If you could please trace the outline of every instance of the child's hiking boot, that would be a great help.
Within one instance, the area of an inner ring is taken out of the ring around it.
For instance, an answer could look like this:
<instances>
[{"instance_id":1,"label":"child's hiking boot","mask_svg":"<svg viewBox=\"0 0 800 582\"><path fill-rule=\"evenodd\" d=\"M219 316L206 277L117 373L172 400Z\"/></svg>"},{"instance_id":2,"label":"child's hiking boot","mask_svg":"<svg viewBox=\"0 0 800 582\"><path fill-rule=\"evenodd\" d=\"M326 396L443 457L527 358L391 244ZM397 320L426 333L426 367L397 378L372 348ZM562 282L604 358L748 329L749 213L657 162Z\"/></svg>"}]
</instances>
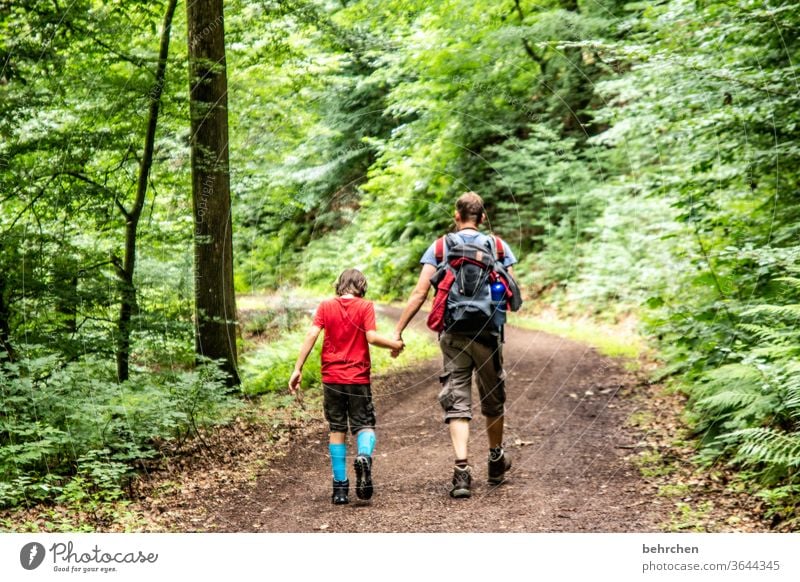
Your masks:
<instances>
[{"instance_id":1,"label":"child's hiking boot","mask_svg":"<svg viewBox=\"0 0 800 582\"><path fill-rule=\"evenodd\" d=\"M366 500L370 499L373 494L373 486L371 473L372 457L368 455L358 454L354 461L354 467L357 479L356 488L356 494L359 499Z\"/></svg>"},{"instance_id":2,"label":"child's hiking boot","mask_svg":"<svg viewBox=\"0 0 800 582\"><path fill-rule=\"evenodd\" d=\"M488 465L488 481L490 485L498 485L505 481L505 474L511 467L512 463L501 447L498 447L490 450Z\"/></svg>"},{"instance_id":3,"label":"child's hiking boot","mask_svg":"<svg viewBox=\"0 0 800 582\"><path fill-rule=\"evenodd\" d=\"M454 498L469 498L471 495L471 467L467 466L463 468L456 466L454 469L454 473L450 492L450 496Z\"/></svg>"},{"instance_id":4,"label":"child's hiking boot","mask_svg":"<svg viewBox=\"0 0 800 582\"><path fill-rule=\"evenodd\" d=\"M349 480L346 479L342 481L333 480L332 504L345 504L349 503L348 492L349 494Z\"/></svg>"}]
</instances>

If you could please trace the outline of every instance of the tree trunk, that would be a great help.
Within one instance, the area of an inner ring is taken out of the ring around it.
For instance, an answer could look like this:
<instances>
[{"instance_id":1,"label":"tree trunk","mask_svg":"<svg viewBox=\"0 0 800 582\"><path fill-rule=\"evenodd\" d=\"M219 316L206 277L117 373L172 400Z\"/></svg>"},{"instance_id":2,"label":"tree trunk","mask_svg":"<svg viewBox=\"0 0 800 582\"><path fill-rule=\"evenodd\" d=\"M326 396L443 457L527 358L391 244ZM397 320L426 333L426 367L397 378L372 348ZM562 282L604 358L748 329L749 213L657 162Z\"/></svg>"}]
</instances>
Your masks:
<instances>
[{"instance_id":1,"label":"tree trunk","mask_svg":"<svg viewBox=\"0 0 800 582\"><path fill-rule=\"evenodd\" d=\"M227 87L222 0L195 0L187 2L190 89L192 188L195 231L195 297L196 351L198 359L204 357L223 361L223 368L229 375L229 385L238 385L236 338L237 334L237 320L233 282L232 225L230 198L228 143Z\"/></svg>"},{"instance_id":2,"label":"tree trunk","mask_svg":"<svg viewBox=\"0 0 800 582\"><path fill-rule=\"evenodd\" d=\"M70 334L74 334L77 329L77 298L78 276L74 274L64 277L59 277L58 282L59 286L62 290L57 297L55 308L60 317L60 330L65 333Z\"/></svg>"},{"instance_id":3,"label":"tree trunk","mask_svg":"<svg viewBox=\"0 0 800 582\"><path fill-rule=\"evenodd\" d=\"M8 360L12 362L16 361L16 353L10 339L10 312L5 300L6 284L6 280L0 271L0 350L4 351Z\"/></svg>"},{"instance_id":4,"label":"tree trunk","mask_svg":"<svg viewBox=\"0 0 800 582\"><path fill-rule=\"evenodd\" d=\"M118 339L116 356L118 381L123 382L129 378L129 368L131 324L132 315L136 312L137 293L133 280L135 269L137 246L137 229L146 198L148 182L153 159L156 128L165 80L172 21L176 7L177 0L169 0L166 11L161 35L159 57L154 84L150 94L150 102L143 155L140 163L136 195L133 206L130 210L119 204L119 209L126 220L125 243L125 255L122 261L114 260L119 283L121 299L118 326Z\"/></svg>"}]
</instances>

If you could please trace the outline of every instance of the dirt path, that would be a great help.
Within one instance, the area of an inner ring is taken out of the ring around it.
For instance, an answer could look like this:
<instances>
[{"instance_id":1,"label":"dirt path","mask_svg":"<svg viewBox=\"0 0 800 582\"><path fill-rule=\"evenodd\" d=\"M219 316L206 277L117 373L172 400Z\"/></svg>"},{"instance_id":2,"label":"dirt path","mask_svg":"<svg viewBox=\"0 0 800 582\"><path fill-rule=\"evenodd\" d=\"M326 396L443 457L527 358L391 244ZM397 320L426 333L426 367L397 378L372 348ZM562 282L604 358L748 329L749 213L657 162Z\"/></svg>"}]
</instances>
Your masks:
<instances>
[{"instance_id":1,"label":"dirt path","mask_svg":"<svg viewBox=\"0 0 800 582\"><path fill-rule=\"evenodd\" d=\"M307 436L290 444L286 455L260 470L255 481L204 497L192 525L198 531L254 531L277 532L316 531L354 532L567 531L656 531L665 514L642 483L636 468L626 459L637 437L624 423L636 405L631 396L637 380L617 364L584 345L546 334L509 328L504 349L508 388L506 448L515 463L506 485L490 489L486 482L486 438L480 415L473 420L469 454L476 476L472 499L455 501L446 494L452 471L452 451L436 397L440 361L427 362L404 373L376 379L374 387L378 421L374 477L377 491L370 503L358 502L351 488L351 505L330 505L330 474L325 427L321 423Z\"/></svg>"}]
</instances>

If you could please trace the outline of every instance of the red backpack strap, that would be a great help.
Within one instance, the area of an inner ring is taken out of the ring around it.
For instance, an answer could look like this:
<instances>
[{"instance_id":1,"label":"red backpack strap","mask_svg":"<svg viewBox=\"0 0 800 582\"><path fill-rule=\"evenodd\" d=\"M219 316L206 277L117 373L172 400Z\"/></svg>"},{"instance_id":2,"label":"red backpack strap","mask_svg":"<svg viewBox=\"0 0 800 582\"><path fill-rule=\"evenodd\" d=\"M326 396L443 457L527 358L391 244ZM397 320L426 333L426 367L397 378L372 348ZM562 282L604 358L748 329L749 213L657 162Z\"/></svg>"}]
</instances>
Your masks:
<instances>
[{"instance_id":1,"label":"red backpack strap","mask_svg":"<svg viewBox=\"0 0 800 582\"><path fill-rule=\"evenodd\" d=\"M494 235L493 237L495 242L496 256L497 260L501 262L504 260L505 255L503 242L498 236Z\"/></svg>"},{"instance_id":2,"label":"red backpack strap","mask_svg":"<svg viewBox=\"0 0 800 582\"><path fill-rule=\"evenodd\" d=\"M439 238L435 242L434 250L435 258L437 265L442 263L444 258L444 236Z\"/></svg>"}]
</instances>

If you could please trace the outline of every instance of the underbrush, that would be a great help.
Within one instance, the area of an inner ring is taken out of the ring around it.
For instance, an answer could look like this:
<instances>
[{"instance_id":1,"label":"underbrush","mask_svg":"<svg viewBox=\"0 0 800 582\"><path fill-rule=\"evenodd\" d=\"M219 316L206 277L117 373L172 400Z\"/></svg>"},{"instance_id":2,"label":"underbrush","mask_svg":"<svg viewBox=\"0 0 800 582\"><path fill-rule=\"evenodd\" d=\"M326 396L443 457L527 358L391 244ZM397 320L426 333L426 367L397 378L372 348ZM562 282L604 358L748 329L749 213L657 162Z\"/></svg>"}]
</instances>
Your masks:
<instances>
[{"instance_id":1,"label":"underbrush","mask_svg":"<svg viewBox=\"0 0 800 582\"><path fill-rule=\"evenodd\" d=\"M64 364L56 361L55 356L45 356L16 363L5 363L0 370L0 507L29 506L41 503L55 503L92 512L107 504L120 501L131 478L144 461L160 457L167 442L173 447L197 432L199 427L222 423L242 404L226 391L224 374L211 362L190 371L155 372L138 370L126 382L117 383L112 365L92 356Z\"/></svg>"},{"instance_id":2,"label":"underbrush","mask_svg":"<svg viewBox=\"0 0 800 582\"><path fill-rule=\"evenodd\" d=\"M242 394L232 393L226 388L224 375L211 361L190 371L186 354L160 355L162 359L141 358L151 364L134 366L130 380L118 384L113 365L100 356L87 355L69 363L32 345L29 357L0 364L0 529L7 531L94 531L98 530L135 531L142 528L142 515L130 507L132 481L136 474L180 453L184 444L201 439L210 427L228 424L234 417L268 415L263 406L278 406L292 400L285 389L304 335L311 322L308 298L300 298L298 305L265 308L259 301L243 302L248 317L243 317L243 350L241 360ZM438 354L437 345L426 334L407 330L405 352L394 361L387 350L372 349L373 373L380 374ZM310 403L315 401L320 383L320 338L304 369L303 386L309 390ZM391 334L391 322L379 318L379 332ZM240 396L258 396L255 402L244 401Z\"/></svg>"},{"instance_id":3,"label":"underbrush","mask_svg":"<svg viewBox=\"0 0 800 582\"><path fill-rule=\"evenodd\" d=\"M642 332L653 346L648 359L660 360L651 377L653 381L667 380L687 397L683 414L695 453L693 460L698 471L726 471L736 475L730 478L759 505L775 529L797 531L800 526L797 515L800 499L800 353L800 303L800 280L792 273L769 281L770 296L746 300L709 303L702 313L689 303L671 304L655 298L646 302L636 311L643 321ZM564 316L551 307L540 316L519 316L514 322L523 327L549 332L590 344L606 355L636 357L645 344L608 324L585 317ZM707 298L698 290L692 300L701 303Z\"/></svg>"}]
</instances>

